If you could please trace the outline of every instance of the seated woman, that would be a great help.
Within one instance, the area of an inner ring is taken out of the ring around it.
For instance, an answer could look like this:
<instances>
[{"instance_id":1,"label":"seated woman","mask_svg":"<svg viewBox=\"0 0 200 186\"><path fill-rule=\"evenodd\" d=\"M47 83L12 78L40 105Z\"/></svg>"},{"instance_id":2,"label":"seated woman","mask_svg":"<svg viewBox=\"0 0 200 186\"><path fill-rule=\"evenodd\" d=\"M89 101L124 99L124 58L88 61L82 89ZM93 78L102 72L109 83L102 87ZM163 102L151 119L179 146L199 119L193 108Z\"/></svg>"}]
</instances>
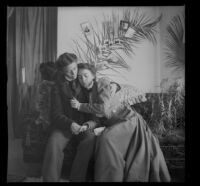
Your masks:
<instances>
[{"instance_id":1,"label":"seated woman","mask_svg":"<svg viewBox=\"0 0 200 186\"><path fill-rule=\"evenodd\" d=\"M109 81L103 80L95 81L95 70L88 64L79 64L78 77L81 85L89 90L89 95L90 99L89 103L80 103L75 99L71 101L71 106L77 109L81 112L92 113L106 118L102 124L102 125L106 127L102 134L98 136L96 140L95 155L94 180L96 182L106 182L111 181L124 182L168 182L171 180L162 151L161 151L158 140L153 134L141 115L130 108L130 106L122 104L120 101L115 100L113 105L113 100L116 96L111 96L111 87ZM78 170L73 172L78 173Z\"/></svg>"}]
</instances>

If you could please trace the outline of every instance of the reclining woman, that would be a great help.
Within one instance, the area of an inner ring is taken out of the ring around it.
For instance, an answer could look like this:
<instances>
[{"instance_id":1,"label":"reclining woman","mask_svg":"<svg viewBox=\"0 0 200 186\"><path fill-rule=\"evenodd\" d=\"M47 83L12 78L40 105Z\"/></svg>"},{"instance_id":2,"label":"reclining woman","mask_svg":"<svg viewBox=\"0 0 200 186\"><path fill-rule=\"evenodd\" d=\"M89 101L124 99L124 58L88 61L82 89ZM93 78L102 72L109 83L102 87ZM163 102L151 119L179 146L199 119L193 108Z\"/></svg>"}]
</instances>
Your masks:
<instances>
[{"instance_id":1,"label":"reclining woman","mask_svg":"<svg viewBox=\"0 0 200 186\"><path fill-rule=\"evenodd\" d=\"M82 64L78 64L78 78L81 86L88 90L89 98L89 103L80 103L75 99L71 99L71 106L81 112L92 113L107 119L101 125L106 127L102 134L97 137L96 145L94 149L94 182L136 182L168 182L171 180L163 154L160 148L158 139L153 134L148 126L142 116L128 106L123 104L119 101L112 104L113 97L111 93L111 88L109 80L101 79L96 82L96 73L94 67L86 63ZM79 176L79 181L84 181L84 174L77 166L73 166L71 174L71 178L75 180L77 174ZM80 164L85 161L82 157L81 151L78 151L76 157L76 164ZM80 174L83 174L82 178L81 178Z\"/></svg>"}]
</instances>

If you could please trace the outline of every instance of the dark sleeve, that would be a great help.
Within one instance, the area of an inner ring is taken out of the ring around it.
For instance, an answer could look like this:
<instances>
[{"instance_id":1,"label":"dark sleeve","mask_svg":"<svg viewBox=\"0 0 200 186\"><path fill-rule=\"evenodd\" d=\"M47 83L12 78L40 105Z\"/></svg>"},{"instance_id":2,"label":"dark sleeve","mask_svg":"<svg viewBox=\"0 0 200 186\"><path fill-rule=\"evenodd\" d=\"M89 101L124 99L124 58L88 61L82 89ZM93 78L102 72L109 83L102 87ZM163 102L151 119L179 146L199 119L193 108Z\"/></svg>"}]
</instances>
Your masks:
<instances>
[{"instance_id":1,"label":"dark sleeve","mask_svg":"<svg viewBox=\"0 0 200 186\"><path fill-rule=\"evenodd\" d=\"M71 125L73 121L73 120L67 117L64 113L63 106L61 100L61 98L59 90L57 86L54 86L52 90L52 113L53 123L55 127L65 132L69 132L71 135Z\"/></svg>"},{"instance_id":2,"label":"dark sleeve","mask_svg":"<svg viewBox=\"0 0 200 186\"><path fill-rule=\"evenodd\" d=\"M110 90L110 82L105 80L102 80L97 83L98 98L99 102L100 103L81 103L79 110L79 111L89 113L95 114L99 114L104 116L106 117L109 112L107 108L111 97Z\"/></svg>"},{"instance_id":3,"label":"dark sleeve","mask_svg":"<svg viewBox=\"0 0 200 186\"><path fill-rule=\"evenodd\" d=\"M87 125L89 129L93 129L99 127L101 127L100 119L94 115L90 118L90 120L84 123L86 124L83 125Z\"/></svg>"}]
</instances>

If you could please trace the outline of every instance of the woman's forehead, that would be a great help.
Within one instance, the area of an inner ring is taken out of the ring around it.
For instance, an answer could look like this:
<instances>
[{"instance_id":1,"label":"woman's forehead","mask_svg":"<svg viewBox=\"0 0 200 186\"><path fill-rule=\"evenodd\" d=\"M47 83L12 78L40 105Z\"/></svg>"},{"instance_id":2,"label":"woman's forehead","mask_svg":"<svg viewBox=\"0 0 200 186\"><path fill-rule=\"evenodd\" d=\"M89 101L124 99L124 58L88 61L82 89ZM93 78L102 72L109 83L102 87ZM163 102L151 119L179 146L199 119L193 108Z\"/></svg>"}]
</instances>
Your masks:
<instances>
[{"instance_id":1,"label":"woman's forehead","mask_svg":"<svg viewBox=\"0 0 200 186\"><path fill-rule=\"evenodd\" d=\"M72 63L68 65L63 67L63 69L64 71L68 71L72 69L77 68L77 63L76 62L72 62Z\"/></svg>"},{"instance_id":2,"label":"woman's forehead","mask_svg":"<svg viewBox=\"0 0 200 186\"><path fill-rule=\"evenodd\" d=\"M79 69L78 72L80 74L92 74L90 70L88 69Z\"/></svg>"}]
</instances>

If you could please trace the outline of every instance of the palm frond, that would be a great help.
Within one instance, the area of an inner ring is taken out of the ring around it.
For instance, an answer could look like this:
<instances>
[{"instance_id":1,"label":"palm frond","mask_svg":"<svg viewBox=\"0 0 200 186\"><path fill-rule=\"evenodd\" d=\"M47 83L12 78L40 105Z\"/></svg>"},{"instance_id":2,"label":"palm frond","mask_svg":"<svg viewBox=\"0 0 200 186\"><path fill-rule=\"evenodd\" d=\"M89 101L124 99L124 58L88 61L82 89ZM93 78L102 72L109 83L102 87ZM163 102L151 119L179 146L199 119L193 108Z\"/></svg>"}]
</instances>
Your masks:
<instances>
[{"instance_id":1,"label":"palm frond","mask_svg":"<svg viewBox=\"0 0 200 186\"><path fill-rule=\"evenodd\" d=\"M156 31L155 27L160 21L162 17L162 14L154 20L145 13L147 12L143 12L139 10L141 9L135 9L131 16L130 10L126 10L124 13L124 16L123 16L125 20L130 22L130 27L134 29L136 32L134 36L135 38L135 42L137 42L146 39L153 43L154 44L156 44Z\"/></svg>"},{"instance_id":2,"label":"palm frond","mask_svg":"<svg viewBox=\"0 0 200 186\"><path fill-rule=\"evenodd\" d=\"M80 51L75 40L72 41L74 42L76 49L75 54L78 54L79 58L79 60L80 58L82 62L86 62L85 61L82 56Z\"/></svg>"},{"instance_id":3,"label":"palm frond","mask_svg":"<svg viewBox=\"0 0 200 186\"><path fill-rule=\"evenodd\" d=\"M160 21L162 17L162 15L159 16L156 20L152 21L151 20L151 19L143 17L146 15L143 15L139 21L138 22L138 23L135 28L137 30L136 37L137 35L139 40L139 38L144 39L146 39L153 43L154 44L158 43L157 42L156 38L156 34L157 30L156 31L155 27Z\"/></svg>"},{"instance_id":4,"label":"palm frond","mask_svg":"<svg viewBox=\"0 0 200 186\"><path fill-rule=\"evenodd\" d=\"M101 34L97 34L97 33L93 27L94 26L91 26L94 33L98 40L98 45L102 45L103 43L102 39L100 37ZM97 27L97 22L95 18L96 25ZM98 27L97 30L99 30Z\"/></svg>"},{"instance_id":5,"label":"palm frond","mask_svg":"<svg viewBox=\"0 0 200 186\"><path fill-rule=\"evenodd\" d=\"M82 48L78 42L76 41L75 41L77 48L80 49L80 50L84 56L86 60L86 62L87 62L91 63L92 61L91 57L90 59L89 57L86 53Z\"/></svg>"},{"instance_id":6,"label":"palm frond","mask_svg":"<svg viewBox=\"0 0 200 186\"><path fill-rule=\"evenodd\" d=\"M84 62L81 55L80 55L78 50L73 48L72 49L73 53L76 54L77 54L79 61L81 61L82 64Z\"/></svg>"},{"instance_id":7,"label":"palm frond","mask_svg":"<svg viewBox=\"0 0 200 186\"><path fill-rule=\"evenodd\" d=\"M101 25L103 29L98 29L98 24L96 18L95 20L97 32L91 24L93 35L93 39L88 37L84 32L84 39L80 38L83 43L86 47L87 52L84 52L85 49L81 48L82 45L75 41L76 45L78 54L80 57L82 54L82 60L94 64L98 65L102 62L107 62L109 66L108 68L112 69L112 70L116 69L116 73L118 68L129 70L129 66L120 54L117 52L118 50L124 52L128 56L135 55L135 50L138 46L143 40L147 39L153 43L156 43L156 27L155 27L160 20L162 16L161 16L154 20L150 17L144 12L141 12L139 8L135 8L133 12L129 9L124 11L121 17L119 15L121 14L117 14L113 11L111 16L106 16L103 12L103 17L104 19ZM120 20L129 21L131 28L135 30L131 38L124 37L124 31L120 27ZM121 41L119 43L115 43L112 45L106 46L105 49L108 53L112 53L114 56L114 58L106 56L105 50L103 54L99 53L101 52L100 46L103 46L105 39L112 43L116 37Z\"/></svg>"},{"instance_id":8,"label":"palm frond","mask_svg":"<svg viewBox=\"0 0 200 186\"><path fill-rule=\"evenodd\" d=\"M120 63L121 66L127 70L131 69L130 68L129 66L119 53L116 51L114 51L114 54L117 56L118 60L119 58L118 63Z\"/></svg>"},{"instance_id":9,"label":"palm frond","mask_svg":"<svg viewBox=\"0 0 200 186\"><path fill-rule=\"evenodd\" d=\"M95 53L96 54L97 47L92 44L89 40L85 41L81 38L80 38L85 45L86 45L88 52L89 54L89 51L92 56L94 60L95 57ZM82 50L83 52L83 49Z\"/></svg>"},{"instance_id":10,"label":"palm frond","mask_svg":"<svg viewBox=\"0 0 200 186\"><path fill-rule=\"evenodd\" d=\"M82 38L81 40L95 53L98 51L98 46L97 48L96 44L94 44L90 41L85 33L84 32L84 36L86 40L85 42ZM93 39L95 39L94 37Z\"/></svg>"},{"instance_id":11,"label":"palm frond","mask_svg":"<svg viewBox=\"0 0 200 186\"><path fill-rule=\"evenodd\" d=\"M124 78L126 79L126 77L120 72L122 71L119 71L114 68L110 65L106 67L109 67L107 68L115 72L120 75Z\"/></svg>"},{"instance_id":12,"label":"palm frond","mask_svg":"<svg viewBox=\"0 0 200 186\"><path fill-rule=\"evenodd\" d=\"M137 48L137 44L140 42L135 42L135 40L131 39L124 38L120 38L121 42L121 43L123 46L122 50L129 56L132 54L134 54L135 56L134 48Z\"/></svg>"},{"instance_id":13,"label":"palm frond","mask_svg":"<svg viewBox=\"0 0 200 186\"><path fill-rule=\"evenodd\" d=\"M178 15L174 17L173 17L170 23L167 27L167 34L165 39L166 45L165 49L166 61L166 66L174 68L174 70L178 71L179 70L184 70L185 66L185 53L184 34L184 23L182 22L181 17L182 16ZM183 16L183 20L184 20L184 16L182 15Z\"/></svg>"}]
</instances>

